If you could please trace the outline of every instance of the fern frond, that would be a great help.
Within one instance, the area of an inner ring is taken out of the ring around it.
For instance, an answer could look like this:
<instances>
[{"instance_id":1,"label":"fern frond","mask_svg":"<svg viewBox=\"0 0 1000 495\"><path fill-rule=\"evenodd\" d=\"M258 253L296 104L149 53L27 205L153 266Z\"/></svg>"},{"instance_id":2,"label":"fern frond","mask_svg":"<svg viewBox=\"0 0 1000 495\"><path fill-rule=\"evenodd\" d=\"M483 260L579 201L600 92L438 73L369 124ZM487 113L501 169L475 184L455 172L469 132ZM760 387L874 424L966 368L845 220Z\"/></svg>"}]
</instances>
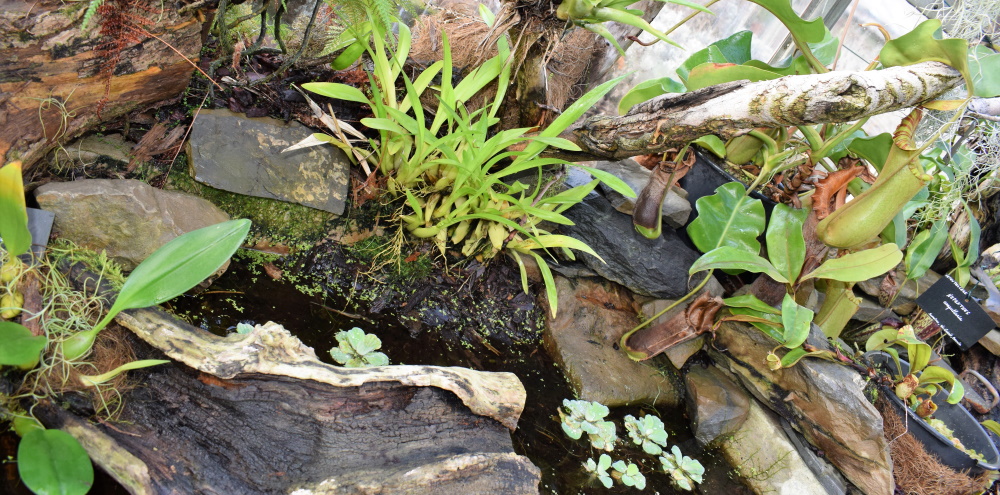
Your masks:
<instances>
[{"instance_id":1,"label":"fern frond","mask_svg":"<svg viewBox=\"0 0 1000 495\"><path fill-rule=\"evenodd\" d=\"M103 4L104 0L90 0L87 8L85 12L83 17L81 30L85 33L88 31L89 25L92 18L96 13L98 8Z\"/></svg>"}]
</instances>

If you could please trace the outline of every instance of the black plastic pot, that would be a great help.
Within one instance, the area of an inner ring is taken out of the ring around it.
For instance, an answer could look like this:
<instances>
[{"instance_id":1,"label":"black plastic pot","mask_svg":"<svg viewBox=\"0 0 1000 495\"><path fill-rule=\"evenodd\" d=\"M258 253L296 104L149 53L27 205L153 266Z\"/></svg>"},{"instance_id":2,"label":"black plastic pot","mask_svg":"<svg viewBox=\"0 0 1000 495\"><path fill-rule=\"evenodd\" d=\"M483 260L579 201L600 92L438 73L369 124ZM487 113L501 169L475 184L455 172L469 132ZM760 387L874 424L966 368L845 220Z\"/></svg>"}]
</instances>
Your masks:
<instances>
[{"instance_id":1,"label":"black plastic pot","mask_svg":"<svg viewBox=\"0 0 1000 495\"><path fill-rule=\"evenodd\" d=\"M694 209L697 199L714 194L717 187L730 182L741 181L729 173L724 168L724 163L716 155L695 147L696 162L689 172L679 180L679 184L688 194L687 198ZM758 192L752 192L751 197L763 201L765 212L768 217L776 203ZM697 211L693 210L689 219L688 224L697 217ZM744 182L744 187L749 186Z\"/></svg>"},{"instance_id":2,"label":"black plastic pot","mask_svg":"<svg viewBox=\"0 0 1000 495\"><path fill-rule=\"evenodd\" d=\"M966 447L983 455L985 461L978 461L954 446L949 439L930 426L899 399L893 390L887 387L881 387L883 393L893 404L898 414L905 416L909 433L922 442L926 450L937 457L941 463L958 471L968 470L970 475L974 476L984 471L1000 469L1000 453L989 434L967 410L959 404L946 403L947 393L940 392L932 398L938 407L933 416L942 421L954 432L955 436ZM889 354L882 352L875 352L866 355L874 365L883 369L895 376L895 362ZM909 370L909 364L901 359L900 364L906 374Z\"/></svg>"}]
</instances>

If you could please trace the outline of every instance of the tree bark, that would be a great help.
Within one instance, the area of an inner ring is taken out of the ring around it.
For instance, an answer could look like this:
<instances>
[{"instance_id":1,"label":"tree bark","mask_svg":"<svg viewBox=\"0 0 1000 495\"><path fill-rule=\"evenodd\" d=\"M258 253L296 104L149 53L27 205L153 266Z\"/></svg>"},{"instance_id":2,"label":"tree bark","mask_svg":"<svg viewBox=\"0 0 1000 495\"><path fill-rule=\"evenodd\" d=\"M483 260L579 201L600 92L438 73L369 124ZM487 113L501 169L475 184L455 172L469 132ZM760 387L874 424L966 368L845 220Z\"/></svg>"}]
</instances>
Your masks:
<instances>
[{"instance_id":1,"label":"tree bark","mask_svg":"<svg viewBox=\"0 0 1000 495\"><path fill-rule=\"evenodd\" d=\"M508 429L514 429L525 402L525 390L514 374L477 372L469 369L422 366L389 366L376 368L348 369L320 363L312 350L274 322L258 326L249 334L220 337L177 321L155 308L122 312L116 320L152 347L138 353L142 358L167 356L177 362L132 373L143 383L125 395L122 416L115 421L94 423L47 400L34 407L34 413L48 428L60 428L77 438L95 461L133 494L202 493L325 493L536 493L540 472L529 460L514 453ZM76 268L69 275L93 289L95 279Z\"/></svg>"},{"instance_id":2,"label":"tree bark","mask_svg":"<svg viewBox=\"0 0 1000 495\"><path fill-rule=\"evenodd\" d=\"M108 93L108 79L100 73L103 60L95 50L101 41L99 16L95 16L88 33L80 31L85 3L79 6L55 0L0 0L0 156L6 161L21 159L28 170L49 151L81 135L102 122L110 121L131 111L177 96L188 84L194 66L163 42L168 43L191 60L196 60L201 47L201 23L194 18L194 13L178 14L178 9L184 5L180 0L149 3L161 13L151 17L155 25L144 27L164 41L146 35L140 43L125 49L113 72ZM111 96L99 115L96 108L106 94Z\"/></svg>"},{"instance_id":3,"label":"tree bark","mask_svg":"<svg viewBox=\"0 0 1000 495\"><path fill-rule=\"evenodd\" d=\"M769 81L754 82L740 81L712 86L688 93L663 95L636 106L623 117L598 116L590 118L577 128L565 132L561 135L581 147L581 152L559 154L569 159L582 160L605 159L618 160L633 156L661 152L705 135L714 135L726 139L745 134L754 128L848 122L874 115L914 106L937 97L962 82L958 70L939 62L924 62L915 65L862 72L834 72L823 74L788 76Z\"/></svg>"}]
</instances>

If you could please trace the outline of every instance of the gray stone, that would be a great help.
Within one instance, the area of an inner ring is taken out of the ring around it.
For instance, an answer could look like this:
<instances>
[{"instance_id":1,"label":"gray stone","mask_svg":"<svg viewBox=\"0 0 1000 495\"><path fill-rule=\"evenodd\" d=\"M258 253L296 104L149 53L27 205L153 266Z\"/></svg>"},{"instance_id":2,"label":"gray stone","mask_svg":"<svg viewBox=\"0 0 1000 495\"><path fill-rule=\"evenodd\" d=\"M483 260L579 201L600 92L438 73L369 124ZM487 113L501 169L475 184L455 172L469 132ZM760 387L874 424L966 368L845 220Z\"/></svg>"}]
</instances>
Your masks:
<instances>
[{"instance_id":1,"label":"gray stone","mask_svg":"<svg viewBox=\"0 0 1000 495\"><path fill-rule=\"evenodd\" d=\"M58 235L84 247L97 251L103 250L127 269L131 269L168 241L186 232L229 220L226 214L206 200L180 192L158 190L138 180L89 179L70 182L45 184L35 191L35 196L41 208L55 214L54 230Z\"/></svg>"},{"instance_id":2,"label":"gray stone","mask_svg":"<svg viewBox=\"0 0 1000 495\"><path fill-rule=\"evenodd\" d=\"M638 294L661 298L677 298L687 293L689 289L688 269L699 256L697 252L687 246L673 229L664 226L662 234L658 239L647 239L635 231L631 217L616 211L605 197L594 194L587 197L580 203L565 211L564 215L576 224L571 226L559 226L560 232L586 242L604 261L582 252L577 256L592 270L603 277L623 285ZM700 280L697 276L692 282L692 286Z\"/></svg>"},{"instance_id":3,"label":"gray stone","mask_svg":"<svg viewBox=\"0 0 1000 495\"><path fill-rule=\"evenodd\" d=\"M716 367L704 367L695 365L691 367L685 377L687 405L693 433L701 445L707 445L724 435L731 435L739 429L747 418L753 400L743 388Z\"/></svg>"},{"instance_id":4,"label":"gray stone","mask_svg":"<svg viewBox=\"0 0 1000 495\"><path fill-rule=\"evenodd\" d=\"M549 353L560 367L580 399L600 402L610 407L639 403L673 405L679 404L682 395L680 378L670 364L656 359L640 363L632 360L616 346L621 336L639 323L629 292L614 284L588 279L571 280L556 274L555 279L558 296L558 314L554 319L548 310L543 341ZM539 304L546 308L547 300L541 294ZM664 363L663 367L657 368L650 366L650 362Z\"/></svg>"},{"instance_id":5,"label":"gray stone","mask_svg":"<svg viewBox=\"0 0 1000 495\"><path fill-rule=\"evenodd\" d=\"M859 373L848 367L827 361L807 358L790 368L773 371L766 366L766 358L777 343L749 324L726 322L719 327L714 344L708 352L722 368L732 372L755 397L787 420L814 446L823 451L826 458L852 483L869 495L889 495L893 493L892 465L888 453L887 442L882 433L882 417L863 394L864 381ZM809 342L823 349L825 338L814 324Z\"/></svg>"},{"instance_id":6,"label":"gray stone","mask_svg":"<svg viewBox=\"0 0 1000 495\"><path fill-rule=\"evenodd\" d=\"M934 283L938 281L942 276L930 270L928 270L919 280L906 280L892 302L892 310L901 315L907 315L914 311L916 307L916 300L919 295ZM863 292L877 299L881 299L881 284L884 277L878 277L855 284ZM898 270L895 274L895 279L901 281L905 279L905 273Z\"/></svg>"},{"instance_id":7,"label":"gray stone","mask_svg":"<svg viewBox=\"0 0 1000 495\"><path fill-rule=\"evenodd\" d=\"M334 146L316 146L283 153L284 149L309 136L312 131L297 123L287 124L271 118L250 118L224 110L203 110L194 123L188 145L188 153L192 175L196 180L212 187L236 193L296 203L336 214L343 213L348 192L350 163L345 154Z\"/></svg>"},{"instance_id":8,"label":"gray stone","mask_svg":"<svg viewBox=\"0 0 1000 495\"><path fill-rule=\"evenodd\" d=\"M619 161L602 161L588 162L583 164L612 174L621 179L632 188L636 195L645 187L653 173L639 164L634 160L630 158ZM685 225L690 215L692 208L690 203L687 199L687 192L675 185L667 194L662 205L663 222L671 227L676 229L681 228ZM602 183L599 187L615 208L620 212L631 215L634 210L635 198L628 198L613 190Z\"/></svg>"},{"instance_id":9,"label":"gray stone","mask_svg":"<svg viewBox=\"0 0 1000 495\"><path fill-rule=\"evenodd\" d=\"M127 164L131 159L129 153L134 145L123 138L121 134L111 134L107 135L91 135L77 140L53 152L49 162L56 168L67 166L82 166L103 163L117 165Z\"/></svg>"}]
</instances>

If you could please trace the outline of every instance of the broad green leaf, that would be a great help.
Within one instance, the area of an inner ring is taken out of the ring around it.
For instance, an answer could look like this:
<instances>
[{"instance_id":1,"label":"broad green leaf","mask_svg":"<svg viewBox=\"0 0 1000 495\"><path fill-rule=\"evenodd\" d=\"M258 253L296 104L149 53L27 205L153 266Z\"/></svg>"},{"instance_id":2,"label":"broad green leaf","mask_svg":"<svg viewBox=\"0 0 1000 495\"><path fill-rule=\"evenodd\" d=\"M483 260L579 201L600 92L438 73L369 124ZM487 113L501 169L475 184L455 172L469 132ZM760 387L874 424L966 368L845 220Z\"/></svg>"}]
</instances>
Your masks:
<instances>
[{"instance_id":1,"label":"broad green leaf","mask_svg":"<svg viewBox=\"0 0 1000 495\"><path fill-rule=\"evenodd\" d=\"M996 53L982 45L978 45L973 49L974 56L969 57L969 69L974 85L974 96L986 98L1000 96L1000 53Z\"/></svg>"},{"instance_id":2,"label":"broad green leaf","mask_svg":"<svg viewBox=\"0 0 1000 495\"><path fill-rule=\"evenodd\" d=\"M725 142L715 135L705 135L694 140L691 144L696 144L710 151L718 157L721 158L725 158L726 152Z\"/></svg>"},{"instance_id":3,"label":"broad green leaf","mask_svg":"<svg viewBox=\"0 0 1000 495\"><path fill-rule=\"evenodd\" d=\"M40 354L47 344L47 339L44 335L34 336L25 326L12 322L0 321L0 342L4 342L0 347L0 365L23 367L34 367L39 361Z\"/></svg>"},{"instance_id":4,"label":"broad green leaf","mask_svg":"<svg viewBox=\"0 0 1000 495\"><path fill-rule=\"evenodd\" d=\"M710 45L696 52L686 59L676 70L676 74L689 90L692 89L687 85L689 75L692 69L706 63L714 63L721 64L730 63L726 58L723 52L715 45Z\"/></svg>"},{"instance_id":5,"label":"broad green leaf","mask_svg":"<svg viewBox=\"0 0 1000 495\"><path fill-rule=\"evenodd\" d=\"M781 74L749 65L737 65L713 63L709 62L697 66L690 70L686 84L687 88L692 91L710 86L734 81L747 80L754 82L776 79L783 76Z\"/></svg>"},{"instance_id":6,"label":"broad green leaf","mask_svg":"<svg viewBox=\"0 0 1000 495\"><path fill-rule=\"evenodd\" d=\"M14 161L0 168L0 238L11 257L18 256L24 253L31 247L31 237L27 225L27 213L22 178L20 161Z\"/></svg>"},{"instance_id":7,"label":"broad green leaf","mask_svg":"<svg viewBox=\"0 0 1000 495\"><path fill-rule=\"evenodd\" d=\"M919 382L921 385L927 383L947 383L952 386L946 401L951 404L956 404L960 402L964 395L964 387L951 371L938 366L928 366L920 373Z\"/></svg>"},{"instance_id":8,"label":"broad green leaf","mask_svg":"<svg viewBox=\"0 0 1000 495\"><path fill-rule=\"evenodd\" d=\"M331 98L361 103L371 105L372 103L359 89L345 84L324 82L302 83L303 88L314 93Z\"/></svg>"},{"instance_id":9,"label":"broad green leaf","mask_svg":"<svg viewBox=\"0 0 1000 495\"><path fill-rule=\"evenodd\" d=\"M837 280L844 282L858 282L882 275L895 267L903 259L903 254L895 244L884 244L879 247L848 254L836 259L827 260L815 270L803 276L802 281L812 278Z\"/></svg>"},{"instance_id":10,"label":"broad green leaf","mask_svg":"<svg viewBox=\"0 0 1000 495\"><path fill-rule=\"evenodd\" d=\"M219 269L240 246L248 233L251 223L248 219L232 220L192 231L177 237L161 247L136 267L127 279L109 313L107 320L122 310L152 306L169 300L189 290Z\"/></svg>"},{"instance_id":11,"label":"broad green leaf","mask_svg":"<svg viewBox=\"0 0 1000 495\"><path fill-rule=\"evenodd\" d=\"M892 147L892 135L888 133L882 133L875 136L855 139L848 147L848 149L867 161L879 171L883 168Z\"/></svg>"},{"instance_id":12,"label":"broad green leaf","mask_svg":"<svg viewBox=\"0 0 1000 495\"><path fill-rule=\"evenodd\" d=\"M37 429L27 433L22 439L18 447L17 466L22 482L36 494L67 495L84 495L90 490L94 480L93 467L87 453L75 438L61 430L45 429Z\"/></svg>"},{"instance_id":13,"label":"broad green leaf","mask_svg":"<svg viewBox=\"0 0 1000 495\"><path fill-rule=\"evenodd\" d=\"M699 215L687 228L687 233L697 248L703 252L707 252L721 246L730 246L755 255L760 252L760 244L757 238L763 231L765 226L765 213L761 201L747 196L745 187L737 182L730 182L717 188L715 194L699 198L695 204Z\"/></svg>"},{"instance_id":14,"label":"broad green leaf","mask_svg":"<svg viewBox=\"0 0 1000 495\"><path fill-rule=\"evenodd\" d=\"M767 252L769 260L776 270L782 274L786 280L794 283L798 278L805 260L806 248L803 232L803 226L805 219L809 214L809 210L802 208L797 209L782 203L780 203L773 209L766 234Z\"/></svg>"},{"instance_id":15,"label":"broad green leaf","mask_svg":"<svg viewBox=\"0 0 1000 495\"><path fill-rule=\"evenodd\" d=\"M636 85L623 96L618 105L618 110L620 114L625 114L635 105L649 100L655 97L668 93L682 93L686 91L685 85L669 77L662 78L645 81Z\"/></svg>"},{"instance_id":16,"label":"broad green leaf","mask_svg":"<svg viewBox=\"0 0 1000 495\"><path fill-rule=\"evenodd\" d=\"M961 39L935 39L935 33L941 28L941 21L937 19L930 19L921 23L910 32L886 43L880 52L879 57L880 62L886 67L910 65L927 61L936 61L944 63L954 68L960 72L965 80L968 88L969 94L973 94L974 90L967 57L968 43Z\"/></svg>"},{"instance_id":17,"label":"broad green leaf","mask_svg":"<svg viewBox=\"0 0 1000 495\"><path fill-rule=\"evenodd\" d=\"M753 309L760 312L770 314L780 314L781 311L764 302L752 294L747 294L723 299L723 303L730 308L739 307Z\"/></svg>"},{"instance_id":18,"label":"broad green leaf","mask_svg":"<svg viewBox=\"0 0 1000 495\"><path fill-rule=\"evenodd\" d=\"M704 270L715 269L742 270L758 273L765 273L780 283L790 282L765 259L755 254L729 246L722 246L706 253L693 263L689 270L689 274L694 274Z\"/></svg>"},{"instance_id":19,"label":"broad green leaf","mask_svg":"<svg viewBox=\"0 0 1000 495\"><path fill-rule=\"evenodd\" d=\"M949 231L947 223L943 220L938 220L931 227L918 233L907 248L905 259L906 273L906 279L915 280L923 276L934 262L948 240Z\"/></svg>"},{"instance_id":20,"label":"broad green leaf","mask_svg":"<svg viewBox=\"0 0 1000 495\"><path fill-rule=\"evenodd\" d=\"M783 345L789 349L793 349L801 346L808 337L814 312L797 304L791 295L785 294L782 304L782 322L784 326Z\"/></svg>"},{"instance_id":21,"label":"broad green leaf","mask_svg":"<svg viewBox=\"0 0 1000 495\"><path fill-rule=\"evenodd\" d=\"M789 30L793 37L807 43L818 43L823 41L826 30L825 26L821 18L817 18L811 21L805 21L795 13L789 0L749 0L761 6L773 14Z\"/></svg>"},{"instance_id":22,"label":"broad green leaf","mask_svg":"<svg viewBox=\"0 0 1000 495\"><path fill-rule=\"evenodd\" d=\"M722 54L727 63L742 64L747 62L752 59L751 49L752 43L752 32L748 30L744 30L735 33L726 38L711 43L711 46L715 46Z\"/></svg>"}]
</instances>

